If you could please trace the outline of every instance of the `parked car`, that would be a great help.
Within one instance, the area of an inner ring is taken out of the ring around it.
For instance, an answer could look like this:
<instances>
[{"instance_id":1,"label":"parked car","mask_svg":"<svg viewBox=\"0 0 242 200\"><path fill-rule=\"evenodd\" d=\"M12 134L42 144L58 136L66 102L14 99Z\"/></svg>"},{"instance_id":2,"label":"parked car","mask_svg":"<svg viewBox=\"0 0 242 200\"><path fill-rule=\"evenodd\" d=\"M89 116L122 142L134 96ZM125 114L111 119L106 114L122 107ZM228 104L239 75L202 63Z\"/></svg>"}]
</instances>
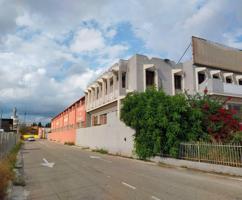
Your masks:
<instances>
[{"instance_id":1,"label":"parked car","mask_svg":"<svg viewBox=\"0 0 242 200\"><path fill-rule=\"evenodd\" d=\"M30 141L35 141L35 137L34 136L30 136L30 138L29 136L27 140Z\"/></svg>"}]
</instances>

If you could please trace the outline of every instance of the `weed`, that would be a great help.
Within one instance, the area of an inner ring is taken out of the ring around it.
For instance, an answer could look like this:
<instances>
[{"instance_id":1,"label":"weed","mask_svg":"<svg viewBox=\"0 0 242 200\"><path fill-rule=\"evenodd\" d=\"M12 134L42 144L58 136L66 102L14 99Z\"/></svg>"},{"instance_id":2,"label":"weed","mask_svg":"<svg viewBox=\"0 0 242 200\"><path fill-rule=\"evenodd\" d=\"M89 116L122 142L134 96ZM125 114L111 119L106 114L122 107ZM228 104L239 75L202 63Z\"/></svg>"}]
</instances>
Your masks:
<instances>
[{"instance_id":1,"label":"weed","mask_svg":"<svg viewBox=\"0 0 242 200\"><path fill-rule=\"evenodd\" d=\"M96 152L103 154L108 154L108 151L104 149L100 148L102 149L95 149L91 151Z\"/></svg>"},{"instance_id":2,"label":"weed","mask_svg":"<svg viewBox=\"0 0 242 200\"><path fill-rule=\"evenodd\" d=\"M65 142L64 145L67 145L72 146L76 144L73 142Z\"/></svg>"},{"instance_id":3,"label":"weed","mask_svg":"<svg viewBox=\"0 0 242 200\"><path fill-rule=\"evenodd\" d=\"M14 174L13 169L15 165L16 159L17 154L20 148L22 143L20 141L10 152L5 158L0 161L0 181L0 199L4 199L4 197L6 194L7 189L10 181L14 179Z\"/></svg>"}]
</instances>

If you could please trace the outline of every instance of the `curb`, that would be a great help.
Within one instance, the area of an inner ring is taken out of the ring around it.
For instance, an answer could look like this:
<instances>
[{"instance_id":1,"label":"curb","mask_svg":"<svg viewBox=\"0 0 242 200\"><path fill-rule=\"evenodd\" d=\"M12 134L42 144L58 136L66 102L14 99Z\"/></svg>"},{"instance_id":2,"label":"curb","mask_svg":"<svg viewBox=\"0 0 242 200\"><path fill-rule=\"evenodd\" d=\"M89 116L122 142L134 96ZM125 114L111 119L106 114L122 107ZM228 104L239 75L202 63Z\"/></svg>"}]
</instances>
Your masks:
<instances>
[{"instance_id":1,"label":"curb","mask_svg":"<svg viewBox=\"0 0 242 200\"><path fill-rule=\"evenodd\" d=\"M242 177L242 168L238 167L227 166L223 165L213 164L202 162L198 162L186 160L182 160L173 158L157 157L159 156L152 158L151 161L158 163L166 164L167 165L177 167L186 168L203 171L204 172L214 173L226 175L237 176Z\"/></svg>"},{"instance_id":2,"label":"curb","mask_svg":"<svg viewBox=\"0 0 242 200\"><path fill-rule=\"evenodd\" d=\"M27 200L27 197L28 195L24 188L25 184L24 168L24 164L23 157L22 148L21 148L17 155L17 158L16 163L14 169L13 169L15 173L15 177L13 181L9 184L8 193L6 200Z\"/></svg>"}]
</instances>

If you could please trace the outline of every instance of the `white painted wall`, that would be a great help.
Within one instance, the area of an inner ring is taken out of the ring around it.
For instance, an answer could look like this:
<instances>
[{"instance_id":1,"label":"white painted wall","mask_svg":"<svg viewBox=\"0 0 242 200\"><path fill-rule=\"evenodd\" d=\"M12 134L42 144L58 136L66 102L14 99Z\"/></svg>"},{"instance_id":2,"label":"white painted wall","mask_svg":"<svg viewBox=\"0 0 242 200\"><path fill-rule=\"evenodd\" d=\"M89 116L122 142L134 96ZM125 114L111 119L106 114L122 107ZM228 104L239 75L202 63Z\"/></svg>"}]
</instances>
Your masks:
<instances>
[{"instance_id":1,"label":"white painted wall","mask_svg":"<svg viewBox=\"0 0 242 200\"><path fill-rule=\"evenodd\" d=\"M104 149L113 154L119 154L125 156L129 156L129 157L133 155L133 148L134 144L133 140L133 136L135 132L134 130L128 127L121 121L117 118L116 112L112 112L107 114L107 123L106 125L96 126L84 128L77 129L76 140L76 145L84 147L88 147L92 149ZM126 142L125 140L126 137Z\"/></svg>"}]
</instances>

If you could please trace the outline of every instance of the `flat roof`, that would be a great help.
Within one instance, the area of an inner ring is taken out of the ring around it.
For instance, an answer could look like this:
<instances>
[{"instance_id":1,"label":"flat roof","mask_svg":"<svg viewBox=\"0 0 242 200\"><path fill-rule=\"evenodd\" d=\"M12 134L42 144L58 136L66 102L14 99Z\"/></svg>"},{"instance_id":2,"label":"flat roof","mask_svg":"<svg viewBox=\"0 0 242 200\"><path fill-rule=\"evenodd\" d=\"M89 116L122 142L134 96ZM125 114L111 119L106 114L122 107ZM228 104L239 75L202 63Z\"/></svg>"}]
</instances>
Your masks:
<instances>
[{"instance_id":1,"label":"flat roof","mask_svg":"<svg viewBox=\"0 0 242 200\"><path fill-rule=\"evenodd\" d=\"M217 43L207 40L193 36L192 39L192 44L193 62L194 64L199 65L207 66L224 70L229 71L242 73L242 51L239 49L234 48L230 47Z\"/></svg>"}]
</instances>

